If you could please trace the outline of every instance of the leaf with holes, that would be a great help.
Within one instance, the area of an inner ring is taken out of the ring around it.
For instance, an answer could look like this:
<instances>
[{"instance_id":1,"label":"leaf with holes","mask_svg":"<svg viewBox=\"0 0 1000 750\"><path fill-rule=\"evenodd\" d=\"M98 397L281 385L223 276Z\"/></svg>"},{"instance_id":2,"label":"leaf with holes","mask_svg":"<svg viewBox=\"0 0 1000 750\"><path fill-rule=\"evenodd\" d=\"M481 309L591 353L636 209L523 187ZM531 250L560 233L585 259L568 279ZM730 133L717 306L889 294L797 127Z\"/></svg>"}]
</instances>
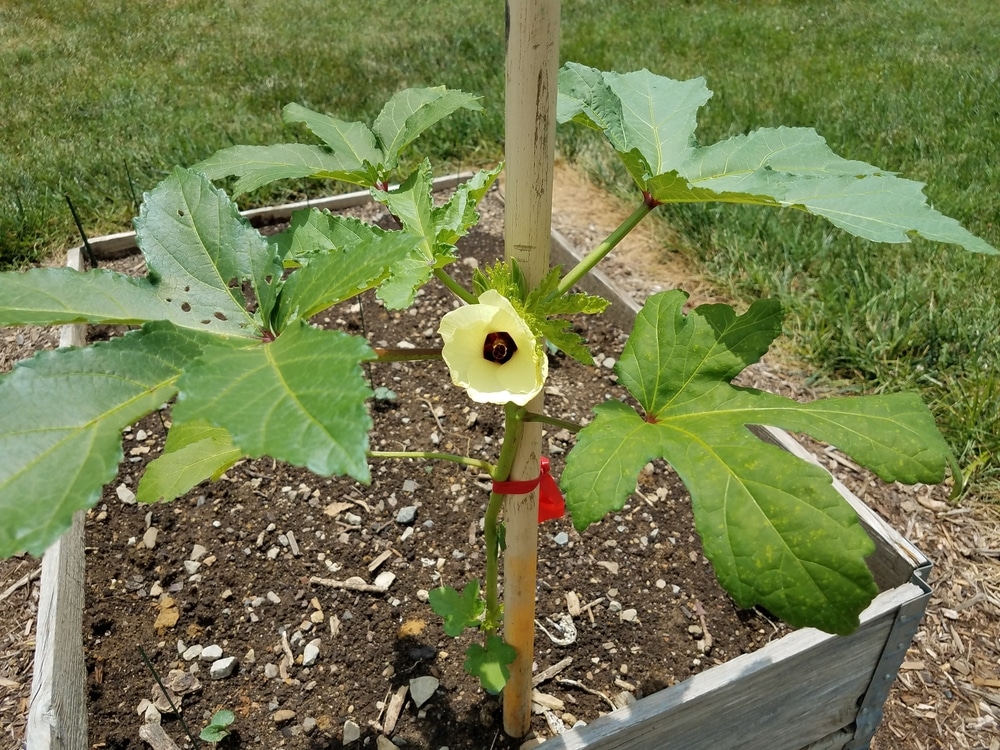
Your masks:
<instances>
[{"instance_id":1,"label":"leaf with holes","mask_svg":"<svg viewBox=\"0 0 1000 750\"><path fill-rule=\"evenodd\" d=\"M561 482L575 526L580 530L623 507L645 463L662 457L674 467L690 491L697 530L721 583L741 607L761 605L794 626L812 626L843 634L856 628L859 613L877 592L864 560L873 548L853 510L833 487L829 473L757 438L747 425L764 425L799 431L833 444L887 481L939 483L952 456L925 405L913 394L830 399L803 404L776 395L731 385L732 378L761 357L781 329L780 306L771 300L758 301L739 317L727 305L704 305L684 316L685 293L675 291L652 296L645 304L616 367L618 378L644 409L643 416L616 400L597 406L595 419L579 433L576 446L569 454Z\"/></svg>"}]
</instances>

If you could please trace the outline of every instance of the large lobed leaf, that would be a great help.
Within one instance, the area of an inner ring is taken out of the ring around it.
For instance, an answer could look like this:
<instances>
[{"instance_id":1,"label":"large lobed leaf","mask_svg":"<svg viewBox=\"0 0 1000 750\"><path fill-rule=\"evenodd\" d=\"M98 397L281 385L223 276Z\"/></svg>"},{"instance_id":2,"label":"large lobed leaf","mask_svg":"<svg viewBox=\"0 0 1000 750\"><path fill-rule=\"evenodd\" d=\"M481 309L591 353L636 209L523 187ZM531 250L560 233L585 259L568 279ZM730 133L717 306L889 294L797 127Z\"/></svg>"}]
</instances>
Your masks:
<instances>
[{"instance_id":1,"label":"large lobed leaf","mask_svg":"<svg viewBox=\"0 0 1000 750\"><path fill-rule=\"evenodd\" d=\"M851 508L835 490L827 472L755 437L747 425L767 425L799 431L832 443L888 481L940 482L951 454L919 398L911 394L831 399L802 405L780 396L731 385L731 379L761 356L780 331L780 310L773 301L758 301L741 317L725 305L705 305L684 316L682 309L686 294L674 291L652 296L645 305L616 368L620 381L644 408L643 416L616 400L597 406L595 420L581 431L561 480L576 528L582 529L624 505L645 462L662 457L672 465L690 490L697 529L721 583L740 606L762 605L795 626L809 625L842 634L857 626L859 613L877 592L863 559L874 549Z\"/></svg>"},{"instance_id":2,"label":"large lobed leaf","mask_svg":"<svg viewBox=\"0 0 1000 750\"><path fill-rule=\"evenodd\" d=\"M832 152L819 134L808 128L767 128L701 148L694 141L696 111L712 96L701 79L679 82L643 70L620 76L569 62L560 73L559 122L574 121L604 132L638 186L658 203L724 202L789 207L822 216L846 231L875 242L908 243L912 236L959 245L973 252L996 254L995 249L925 203L922 183L907 180L863 162L844 159Z\"/></svg>"},{"instance_id":3,"label":"large lobed leaf","mask_svg":"<svg viewBox=\"0 0 1000 750\"><path fill-rule=\"evenodd\" d=\"M283 111L283 119L290 124L303 124L325 143L325 147L297 144L278 144L270 146L235 146L221 150L194 167L213 181L233 175L239 178L234 186L234 194L245 193L279 179L305 177L335 179L370 188L385 183L389 172L397 167L401 152L429 127L459 109L480 110L479 97L443 87L407 89L394 95L383 108L370 128L364 123L343 121L296 104L288 104Z\"/></svg>"},{"instance_id":4,"label":"large lobed leaf","mask_svg":"<svg viewBox=\"0 0 1000 750\"><path fill-rule=\"evenodd\" d=\"M163 322L92 347L44 352L20 364L0 380L0 549L0 558L25 550L38 555L70 526L74 511L91 507L100 499L102 486L113 479L122 456L121 430L173 397L181 370L201 352L199 341L205 339Z\"/></svg>"},{"instance_id":5,"label":"large lobed leaf","mask_svg":"<svg viewBox=\"0 0 1000 750\"><path fill-rule=\"evenodd\" d=\"M175 424L203 420L230 433L234 445L250 457L271 456L325 475L347 474L365 483L370 479L366 456L371 421L364 402L372 395L358 363L376 357L363 339L339 332L317 329L297 320L271 343L237 350L225 347L207 346L201 358L187 368L178 385L180 391L173 413Z\"/></svg>"},{"instance_id":6,"label":"large lobed leaf","mask_svg":"<svg viewBox=\"0 0 1000 750\"><path fill-rule=\"evenodd\" d=\"M79 322L135 325L154 320L165 320L188 329L251 339L261 335L261 319L248 311L241 284L248 280L265 320L275 301L282 270L273 249L241 216L226 195L212 186L202 175L179 168L147 195L136 223L136 240L146 259L148 275L140 279L99 269L84 273L65 268L38 269L0 274L0 325L30 324L51 325Z\"/></svg>"}]
</instances>

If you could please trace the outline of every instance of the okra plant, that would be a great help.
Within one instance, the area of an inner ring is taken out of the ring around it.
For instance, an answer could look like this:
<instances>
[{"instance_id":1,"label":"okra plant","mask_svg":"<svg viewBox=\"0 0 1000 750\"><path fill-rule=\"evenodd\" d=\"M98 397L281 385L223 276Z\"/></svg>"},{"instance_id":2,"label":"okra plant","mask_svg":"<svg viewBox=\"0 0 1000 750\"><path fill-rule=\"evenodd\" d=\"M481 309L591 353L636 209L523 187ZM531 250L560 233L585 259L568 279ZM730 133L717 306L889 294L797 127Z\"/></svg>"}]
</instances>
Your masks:
<instances>
[{"instance_id":1,"label":"okra plant","mask_svg":"<svg viewBox=\"0 0 1000 750\"><path fill-rule=\"evenodd\" d=\"M532 288L514 262L500 262L477 273L470 288L459 283L447 269L459 257L456 243L478 221L477 206L502 169L482 170L435 206L430 163L399 175L400 156L422 132L458 109L480 109L476 96L442 88L407 89L392 97L372 123L348 122L292 104L283 109L286 123L304 125L320 142L231 147L190 168L178 168L145 196L134 228L148 271L141 279L107 271L46 268L0 274L0 325L96 323L139 327L107 342L37 354L0 378L0 554L41 553L68 527L75 512L93 507L122 460L121 429L169 401L172 425L162 455L151 462L137 490L141 502L170 501L247 457L269 456L316 472L370 482L369 461L401 457L451 461L487 471L494 482L484 521L486 560L483 580L431 592L430 601L450 636L477 627L483 638L469 649L465 666L492 693L503 689L515 649L500 636L499 559L504 554L504 497L542 490L541 520L563 513L563 497L543 465L536 481L509 482L512 455L527 422L555 423L577 433L559 483L572 522L580 531L624 506L646 462L665 458L689 488L698 534L721 583L740 607L762 606L791 624L848 634L877 591L865 561L874 546L824 471L758 439L748 427L759 424L801 432L836 446L886 481L939 483L953 459L927 408L912 394L834 398L805 403L731 383L740 372L761 357L781 331L782 311L776 300L757 300L741 315L727 305L705 305L685 314L683 291L656 293L642 308L614 371L640 408L613 399L596 405L589 424L569 424L530 408L546 379L551 348L593 365L587 343L573 328L574 319L603 312L607 301L573 289L641 219L666 203L723 202L802 210L872 242L906 242L914 235L991 254L992 248L926 204L921 185L867 164L841 158L810 128L769 128L701 147L694 140L697 111L711 96L702 79L675 81L644 70L620 75L570 63L559 72L558 120L602 131L636 185L635 212L574 269L555 268ZM474 400L504 405L504 438L497 462L443 453L383 453L369 448L371 391L362 372L364 362L441 359L440 373ZM332 178L367 188L400 222L393 231L315 209L304 209L276 236L264 237L239 215L235 201L212 181L234 177L234 197L281 178ZM389 310L408 307L422 284L441 283L463 304L437 322L443 346L430 351L374 348L363 337L310 325L313 316L371 289Z\"/></svg>"}]
</instances>

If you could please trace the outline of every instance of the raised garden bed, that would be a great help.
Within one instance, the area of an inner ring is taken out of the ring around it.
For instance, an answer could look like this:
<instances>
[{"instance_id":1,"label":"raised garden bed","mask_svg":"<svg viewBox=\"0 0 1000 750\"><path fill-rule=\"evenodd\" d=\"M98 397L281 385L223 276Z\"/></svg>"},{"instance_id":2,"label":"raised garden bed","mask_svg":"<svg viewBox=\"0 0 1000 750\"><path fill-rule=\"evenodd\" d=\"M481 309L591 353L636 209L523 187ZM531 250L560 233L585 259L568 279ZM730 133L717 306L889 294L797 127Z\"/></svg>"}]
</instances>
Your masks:
<instances>
[{"instance_id":1,"label":"raised garden bed","mask_svg":"<svg viewBox=\"0 0 1000 750\"><path fill-rule=\"evenodd\" d=\"M583 748L641 747L714 748L732 747L805 748L865 748L878 722L886 694L914 632L929 594L925 581L929 565L925 558L886 526L844 489L880 548L870 563L883 592L864 615L861 629L848 638L837 638L805 630L783 636L756 652L740 656L636 702L549 742L550 747ZM44 681L36 685L32 725L29 735L29 747L87 748L86 740L79 744L64 739L80 735L67 729L81 726L83 717L62 717L58 712L71 701L49 694ZM330 706L330 712L337 720L317 734L291 731L300 717L276 738L291 747L339 747L347 706ZM479 697L466 698L465 704L477 704L484 710L480 744L465 745L439 741L436 734L423 735L429 746L470 747L501 747L513 746L494 734L489 715L496 705ZM614 299L618 325L627 328L634 311L607 279L596 276L597 292ZM122 539L130 563L139 557L153 579L163 557L144 555ZM161 663L167 660L178 635L173 633L151 648ZM539 668L563 655L558 649L545 650L546 642L540 639ZM308 593L301 598L292 591L279 591L280 596L305 604L322 591L304 585ZM80 682L56 679L47 683L69 690L79 705ZM462 692L473 693L470 677L468 683L445 686L459 705ZM554 234L553 262L565 262L559 254L573 252ZM244 662L243 669L249 680L264 669L260 652L256 664ZM770 438L796 452L803 450L782 433L772 433ZM326 207L355 203L368 197L363 193L338 198ZM91 242L99 252L108 245L125 246L127 237L118 236L112 240ZM382 662L367 656L358 662L374 672L382 672ZM426 605L415 601L404 611L421 612L429 620L434 619ZM622 570L622 579L644 571L652 581L662 578L638 567ZM643 627L655 632L662 624L638 613ZM91 621L87 635L105 641L104 630ZM634 666L624 680L636 679L634 662L651 658L647 651L641 656L628 657ZM40 733L58 737L63 744L43 744ZM392 611L387 625L393 629L404 616ZM446 540L447 548L463 549L464 539ZM539 611L544 614L556 592L542 590L547 606ZM378 732L360 720L369 742ZM541 555L557 557L558 546L548 545ZM473 578L482 559L470 554ZM157 514L173 513L168 505L148 509ZM122 716L134 716L133 705L121 705ZM238 708L239 689L231 688L232 706ZM89 663L89 683L93 693L95 664ZM401 561L400 568L421 564L416 558ZM650 552L648 567L655 570L658 557ZM149 693L144 687L133 692L137 700ZM666 482L665 472L655 473L654 482ZM282 209L270 209L262 215L276 217ZM108 489L109 504L114 504L115 487ZM56 634L55 641L61 643L75 639ZM251 710L274 714L266 705ZM685 676L669 673L666 683ZM558 587L572 588L574 583L558 581ZM201 721L201 715L188 715L194 724ZM301 586L302 581L288 581L290 588ZM103 626L108 632L115 629L114 621ZM386 686L396 686L391 676L385 679ZM48 622L39 622L39 632L48 627ZM410 734L410 745L422 735ZM597 582L606 589L612 584L604 580ZM411 660L405 667L413 669L418 660ZM586 550L587 540L576 540ZM421 664L421 669L434 670L428 664ZM250 592L236 591L236 598ZM114 595L127 596L120 588ZM239 601L231 609L239 612ZM251 745L250 735L242 740Z\"/></svg>"}]
</instances>

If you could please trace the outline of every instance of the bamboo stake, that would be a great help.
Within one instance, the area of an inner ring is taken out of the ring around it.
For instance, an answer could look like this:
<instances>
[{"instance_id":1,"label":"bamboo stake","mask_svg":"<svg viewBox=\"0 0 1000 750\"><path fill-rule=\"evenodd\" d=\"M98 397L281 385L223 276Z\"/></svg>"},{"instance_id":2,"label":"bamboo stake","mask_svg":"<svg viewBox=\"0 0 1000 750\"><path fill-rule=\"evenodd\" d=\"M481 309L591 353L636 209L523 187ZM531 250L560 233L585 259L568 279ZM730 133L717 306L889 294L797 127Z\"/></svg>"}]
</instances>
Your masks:
<instances>
[{"instance_id":1,"label":"bamboo stake","mask_svg":"<svg viewBox=\"0 0 1000 750\"><path fill-rule=\"evenodd\" d=\"M505 257L517 260L530 287L537 284L548 270L551 221L560 8L559 0L507 0ZM509 496L505 500L506 546L504 553L504 638L518 653L503 693L504 731L512 737L523 737L530 728L536 583L538 490L527 495ZM542 424L525 422L509 479L526 480L538 477L541 449ZM528 405L529 410L540 414L544 408L541 394Z\"/></svg>"}]
</instances>

